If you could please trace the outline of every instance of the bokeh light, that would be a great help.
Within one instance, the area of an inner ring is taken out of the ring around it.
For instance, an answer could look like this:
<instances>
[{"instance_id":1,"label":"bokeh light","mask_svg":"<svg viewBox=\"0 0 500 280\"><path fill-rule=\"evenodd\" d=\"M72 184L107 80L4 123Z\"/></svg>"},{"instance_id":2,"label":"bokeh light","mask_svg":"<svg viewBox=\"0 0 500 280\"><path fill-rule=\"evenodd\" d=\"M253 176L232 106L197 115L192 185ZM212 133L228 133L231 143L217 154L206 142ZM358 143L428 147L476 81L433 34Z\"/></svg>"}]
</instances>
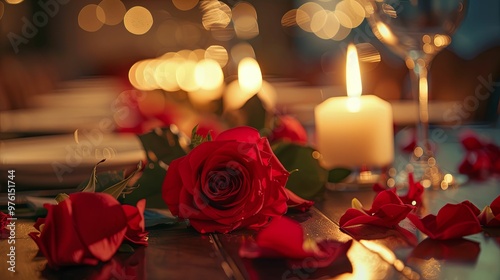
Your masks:
<instances>
[{"instance_id":1,"label":"bokeh light","mask_svg":"<svg viewBox=\"0 0 500 280\"><path fill-rule=\"evenodd\" d=\"M99 30L103 25L102 19L105 19L105 14L102 8L95 4L90 4L83 7L80 11L78 17L78 23L80 28L88 32L94 32Z\"/></svg>"},{"instance_id":2,"label":"bokeh light","mask_svg":"<svg viewBox=\"0 0 500 280\"><path fill-rule=\"evenodd\" d=\"M137 35L141 35L147 33L153 25L153 18L151 12L147 9L141 6L136 6L129 9L126 13L123 20L126 29L131 33Z\"/></svg>"},{"instance_id":3,"label":"bokeh light","mask_svg":"<svg viewBox=\"0 0 500 280\"><path fill-rule=\"evenodd\" d=\"M164 46L171 47L173 47L177 45L176 41L171 39L175 36L178 25L177 21L171 19L163 22L156 28L156 37L159 42Z\"/></svg>"},{"instance_id":4,"label":"bokeh light","mask_svg":"<svg viewBox=\"0 0 500 280\"><path fill-rule=\"evenodd\" d=\"M203 15L202 18L202 25L206 30L210 30L214 28L224 28L228 26L231 21L232 15L230 7L226 4L220 1L202 1L200 4L200 9Z\"/></svg>"},{"instance_id":5,"label":"bokeh light","mask_svg":"<svg viewBox=\"0 0 500 280\"><path fill-rule=\"evenodd\" d=\"M199 88L206 90L214 90L220 87L221 84L223 83L224 77L221 67L217 61L210 59L203 59L196 64L194 76L195 76L195 80Z\"/></svg>"},{"instance_id":6,"label":"bokeh light","mask_svg":"<svg viewBox=\"0 0 500 280\"><path fill-rule=\"evenodd\" d=\"M231 48L230 53L232 61L236 64L239 64L242 59L246 57L250 57L255 58L255 52L253 48L249 43L243 42L236 45Z\"/></svg>"},{"instance_id":7,"label":"bokeh light","mask_svg":"<svg viewBox=\"0 0 500 280\"><path fill-rule=\"evenodd\" d=\"M240 86L245 92L250 92L257 93L261 89L262 85L262 74L259 66L256 60L250 57L246 57L241 60L238 65L238 78Z\"/></svg>"},{"instance_id":8,"label":"bokeh light","mask_svg":"<svg viewBox=\"0 0 500 280\"><path fill-rule=\"evenodd\" d=\"M124 4L119 0L102 0L99 4L98 6L103 10L105 16L104 19L99 18L102 22L103 23L107 25L116 25L122 22L125 14L126 12L126 8Z\"/></svg>"},{"instance_id":9,"label":"bokeh light","mask_svg":"<svg viewBox=\"0 0 500 280\"><path fill-rule=\"evenodd\" d=\"M24 1L22 0L6 0L4 1L8 4L14 4L12 5L17 4L18 4Z\"/></svg>"},{"instance_id":10,"label":"bokeh light","mask_svg":"<svg viewBox=\"0 0 500 280\"><path fill-rule=\"evenodd\" d=\"M199 0L172 0L173 5L178 9L182 11L187 11L193 9L198 4Z\"/></svg>"},{"instance_id":11,"label":"bokeh light","mask_svg":"<svg viewBox=\"0 0 500 280\"><path fill-rule=\"evenodd\" d=\"M327 9L322 6L330 6L334 3L330 1L322 1L325 3L321 3L310 1L305 3L296 9L293 9L285 13L281 20L282 27L289 28L294 26L298 26L304 31L315 34L318 37L325 40L332 40L339 41L345 39L350 33L352 29L357 27L362 23L366 16L365 10L362 4L361 0L342 0L337 3L334 9Z\"/></svg>"},{"instance_id":12,"label":"bokeh light","mask_svg":"<svg viewBox=\"0 0 500 280\"><path fill-rule=\"evenodd\" d=\"M177 82L180 88L181 89L188 92L198 90L199 86L196 81L195 74L197 62L192 60L184 60L178 67L176 71L176 76Z\"/></svg>"},{"instance_id":13,"label":"bokeh light","mask_svg":"<svg viewBox=\"0 0 500 280\"><path fill-rule=\"evenodd\" d=\"M222 46L218 45L211 45L206 49L205 56L206 59L211 59L216 61L219 63L220 67L224 67L227 64L228 60L228 53L226 49Z\"/></svg>"},{"instance_id":14,"label":"bokeh light","mask_svg":"<svg viewBox=\"0 0 500 280\"><path fill-rule=\"evenodd\" d=\"M257 13L254 7L250 3L246 2L240 2L234 6L232 10L232 18L234 26L235 31L238 38L243 39L250 39L256 37L259 33L259 29L257 19Z\"/></svg>"}]
</instances>

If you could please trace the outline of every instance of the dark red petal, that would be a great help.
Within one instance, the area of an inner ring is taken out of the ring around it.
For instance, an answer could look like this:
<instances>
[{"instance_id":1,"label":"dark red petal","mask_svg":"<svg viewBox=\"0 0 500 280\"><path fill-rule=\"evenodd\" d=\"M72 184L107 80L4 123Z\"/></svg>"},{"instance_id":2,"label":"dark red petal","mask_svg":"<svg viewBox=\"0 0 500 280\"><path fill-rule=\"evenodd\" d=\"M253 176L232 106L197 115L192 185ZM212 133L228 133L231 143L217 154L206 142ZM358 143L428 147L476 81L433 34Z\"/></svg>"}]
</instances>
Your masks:
<instances>
[{"instance_id":1,"label":"dark red petal","mask_svg":"<svg viewBox=\"0 0 500 280\"><path fill-rule=\"evenodd\" d=\"M181 177L178 169L179 163L186 159L183 157L172 161L170 165L162 185L162 197L169 209L171 213L175 216L179 216L179 199L181 190L183 186Z\"/></svg>"},{"instance_id":2,"label":"dark red petal","mask_svg":"<svg viewBox=\"0 0 500 280\"><path fill-rule=\"evenodd\" d=\"M137 202L136 207L129 205L122 205L125 214L127 219L127 230L125 234L125 238L131 242L136 244L143 245L147 245L147 233L145 230L144 212L146 203L146 199L142 199Z\"/></svg>"},{"instance_id":3,"label":"dark red petal","mask_svg":"<svg viewBox=\"0 0 500 280\"><path fill-rule=\"evenodd\" d=\"M470 131L467 131L460 136L461 140L460 140L464 148L469 151L474 150L480 149L484 147L484 144L479 139L476 134Z\"/></svg>"},{"instance_id":4,"label":"dark red petal","mask_svg":"<svg viewBox=\"0 0 500 280\"><path fill-rule=\"evenodd\" d=\"M493 214L497 216L500 215L500 195L495 198L490 205L490 207L492 210Z\"/></svg>"},{"instance_id":5,"label":"dark red petal","mask_svg":"<svg viewBox=\"0 0 500 280\"><path fill-rule=\"evenodd\" d=\"M41 252L47 259L49 267L57 269L61 266L81 264L88 264L95 265L99 261L93 257L79 238L78 234L73 225L72 218L73 211L72 204L70 199L66 199L57 205L46 204L43 206L47 209L47 213L43 229L40 233L36 232L30 233L29 236L35 241Z\"/></svg>"},{"instance_id":6,"label":"dark red petal","mask_svg":"<svg viewBox=\"0 0 500 280\"><path fill-rule=\"evenodd\" d=\"M400 198L398 196L395 192L389 189L381 192L376 196L372 204L372 205L371 209L366 212L372 213L379 209L384 205L389 204L404 205Z\"/></svg>"},{"instance_id":7,"label":"dark red petal","mask_svg":"<svg viewBox=\"0 0 500 280\"><path fill-rule=\"evenodd\" d=\"M215 139L215 141L222 141L233 140L242 142L255 143L260 139L260 135L258 131L254 128L246 126L241 126L226 130L220 133Z\"/></svg>"},{"instance_id":8,"label":"dark red petal","mask_svg":"<svg viewBox=\"0 0 500 280\"><path fill-rule=\"evenodd\" d=\"M286 217L277 217L272 220L266 228L259 232L256 238L257 245L260 247L270 249L277 252L282 256L288 258L294 258L296 259L309 257L315 255L311 252L305 251L303 247L304 237L303 229L299 223ZM286 236L286 238L282 237Z\"/></svg>"},{"instance_id":9,"label":"dark red petal","mask_svg":"<svg viewBox=\"0 0 500 280\"><path fill-rule=\"evenodd\" d=\"M339 223L340 227L348 227L365 224L376 225L380 224L381 223L381 219L377 217L369 215L359 210L352 208L350 208L346 210L346 211L341 217Z\"/></svg>"},{"instance_id":10,"label":"dark red petal","mask_svg":"<svg viewBox=\"0 0 500 280\"><path fill-rule=\"evenodd\" d=\"M440 209L437 215L430 214L421 219L411 213L408 217L420 231L428 235L430 238L443 240L457 238L481 232L482 228L477 217L471 209L469 203L462 203L458 204L447 204Z\"/></svg>"},{"instance_id":11,"label":"dark red petal","mask_svg":"<svg viewBox=\"0 0 500 280\"><path fill-rule=\"evenodd\" d=\"M79 193L70 194L70 198L73 211L71 216L73 224L81 241L96 258L102 261L107 261L113 256L121 244L127 229L127 221L121 205L115 198L108 194L102 193L93 193L83 192Z\"/></svg>"},{"instance_id":12,"label":"dark red petal","mask_svg":"<svg viewBox=\"0 0 500 280\"><path fill-rule=\"evenodd\" d=\"M285 189L286 193L288 197L287 204L289 208L296 209L300 211L304 212L308 210L314 205L314 201L306 200L300 197L288 189Z\"/></svg>"}]
</instances>

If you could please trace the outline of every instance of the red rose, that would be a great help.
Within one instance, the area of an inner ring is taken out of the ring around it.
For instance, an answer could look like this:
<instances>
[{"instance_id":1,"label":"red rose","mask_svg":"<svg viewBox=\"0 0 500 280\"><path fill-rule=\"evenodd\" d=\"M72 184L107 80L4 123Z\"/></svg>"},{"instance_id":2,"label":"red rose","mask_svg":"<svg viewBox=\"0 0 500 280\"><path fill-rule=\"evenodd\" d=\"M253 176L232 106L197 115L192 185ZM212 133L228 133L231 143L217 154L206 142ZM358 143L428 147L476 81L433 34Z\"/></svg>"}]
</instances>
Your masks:
<instances>
[{"instance_id":1,"label":"red rose","mask_svg":"<svg viewBox=\"0 0 500 280\"><path fill-rule=\"evenodd\" d=\"M33 232L28 235L35 241L41 252L47 259L49 267L56 268L63 266L84 264L89 265L95 265L100 261L106 262L115 254L125 237L135 243L144 244L146 237L144 232L139 232L144 222L142 214L137 214L132 206L122 205L113 197L109 194L84 192L71 194L68 198L56 205L47 204L43 205L48 211L46 218L37 220L34 226L39 232ZM137 211L142 212L144 208L144 201L139 201Z\"/></svg>"},{"instance_id":2,"label":"red rose","mask_svg":"<svg viewBox=\"0 0 500 280\"><path fill-rule=\"evenodd\" d=\"M249 127L238 127L221 132L213 141L204 142L196 147L187 155L171 162L163 184L163 198L173 215L189 220L191 225L201 233L212 232L220 232L225 233L240 228L259 228L267 224L272 217L281 216L287 211L287 195L285 187L289 174L273 153L267 139L261 138L257 130Z\"/></svg>"},{"instance_id":3,"label":"red rose","mask_svg":"<svg viewBox=\"0 0 500 280\"><path fill-rule=\"evenodd\" d=\"M307 132L300 122L295 118L289 115L282 115L277 117L276 125L272 131L271 135L269 137L269 141L273 142L278 141L287 141L299 144L307 144L308 140Z\"/></svg>"}]
</instances>

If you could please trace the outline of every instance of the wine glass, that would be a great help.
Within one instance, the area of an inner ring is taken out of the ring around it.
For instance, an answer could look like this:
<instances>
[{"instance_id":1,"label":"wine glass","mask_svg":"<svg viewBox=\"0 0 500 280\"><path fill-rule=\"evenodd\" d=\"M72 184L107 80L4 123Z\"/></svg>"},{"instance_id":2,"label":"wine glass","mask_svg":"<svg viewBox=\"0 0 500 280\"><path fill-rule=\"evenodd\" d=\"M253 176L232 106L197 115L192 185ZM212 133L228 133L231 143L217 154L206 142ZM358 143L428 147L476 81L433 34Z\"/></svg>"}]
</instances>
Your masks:
<instances>
[{"instance_id":1,"label":"wine glass","mask_svg":"<svg viewBox=\"0 0 500 280\"><path fill-rule=\"evenodd\" d=\"M412 154L411 163L412 171L425 187L446 188L452 183L452 176L445 176L437 164L429 140L428 85L428 72L430 64L437 53L450 44L452 35L464 17L467 5L466 0L366 0L365 6L368 16L368 21L376 37L393 51L404 59L410 72L413 97L418 99L417 146Z\"/></svg>"}]
</instances>

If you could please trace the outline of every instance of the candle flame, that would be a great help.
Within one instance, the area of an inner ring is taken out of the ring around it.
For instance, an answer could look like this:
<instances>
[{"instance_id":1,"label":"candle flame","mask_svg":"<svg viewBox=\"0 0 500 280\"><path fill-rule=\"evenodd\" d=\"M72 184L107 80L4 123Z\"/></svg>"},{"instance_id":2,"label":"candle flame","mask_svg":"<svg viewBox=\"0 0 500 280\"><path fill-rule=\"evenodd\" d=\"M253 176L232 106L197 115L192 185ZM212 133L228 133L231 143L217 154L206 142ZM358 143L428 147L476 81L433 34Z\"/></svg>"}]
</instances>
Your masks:
<instances>
[{"instance_id":1,"label":"candle flame","mask_svg":"<svg viewBox=\"0 0 500 280\"><path fill-rule=\"evenodd\" d=\"M238 65L238 80L241 87L243 91L251 93L257 93L261 89L262 85L262 76L260 68L256 60L249 57L247 57L242 59Z\"/></svg>"},{"instance_id":2,"label":"candle flame","mask_svg":"<svg viewBox=\"0 0 500 280\"><path fill-rule=\"evenodd\" d=\"M356 48L353 44L349 44L347 52L346 67L346 81L347 93L349 97L357 97L361 96L362 90L362 86L360 70L357 52Z\"/></svg>"}]
</instances>

